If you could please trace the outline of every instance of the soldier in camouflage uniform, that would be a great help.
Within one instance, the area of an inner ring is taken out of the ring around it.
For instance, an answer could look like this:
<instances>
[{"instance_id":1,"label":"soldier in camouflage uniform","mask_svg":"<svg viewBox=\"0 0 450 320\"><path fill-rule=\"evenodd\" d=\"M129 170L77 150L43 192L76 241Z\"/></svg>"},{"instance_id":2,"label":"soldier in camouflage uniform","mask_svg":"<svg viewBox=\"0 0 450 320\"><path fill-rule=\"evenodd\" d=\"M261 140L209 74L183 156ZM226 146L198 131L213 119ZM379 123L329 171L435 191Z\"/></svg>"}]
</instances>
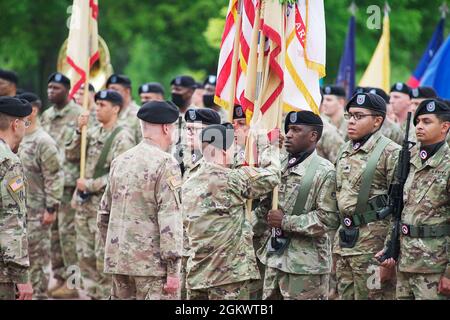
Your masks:
<instances>
[{"instance_id":1,"label":"soldier in camouflage uniform","mask_svg":"<svg viewBox=\"0 0 450 320\"><path fill-rule=\"evenodd\" d=\"M76 184L76 180L79 176L79 162L66 161L64 152L66 143L73 134L76 129L78 116L82 113L83 109L68 98L70 87L70 79L59 73L53 73L48 80L48 100L54 104L42 113L41 120L42 128L55 140L59 148L61 160L64 166L64 191L56 222L52 227L51 256L52 269L54 276L57 280L56 287L49 290L49 294L53 295L53 291L57 291L55 297L69 298L70 297L77 297L78 293L74 290L68 290L67 286L63 286L68 276L69 267L77 264L76 245L75 218L75 211L71 208L70 203Z\"/></svg>"},{"instance_id":2,"label":"soldier in camouflage uniform","mask_svg":"<svg viewBox=\"0 0 450 320\"><path fill-rule=\"evenodd\" d=\"M287 115L285 123L286 140L285 144L288 155L282 161L282 175L279 193L279 209L272 211L272 199L263 200L258 208L254 212L257 217L267 222L268 227L272 228L275 236L271 235L266 238L265 244L258 252L258 257L265 266L264 285L264 299L327 299L328 294L329 274L331 270L331 241L328 234L330 230L337 229L339 222L336 198L335 169L329 161L318 156L315 150L316 145L321 136L323 123L320 117L309 111L300 112L291 112Z\"/></svg>"},{"instance_id":3,"label":"soldier in camouflage uniform","mask_svg":"<svg viewBox=\"0 0 450 320\"><path fill-rule=\"evenodd\" d=\"M98 125L98 122L96 118L96 114L95 93L95 89L92 84L89 83L88 88L88 96L89 94L88 100L89 120L88 127L91 127L95 125ZM78 90L74 95L74 99L77 104L81 106L83 105L84 101L84 84L82 84Z\"/></svg>"},{"instance_id":4,"label":"soldier in camouflage uniform","mask_svg":"<svg viewBox=\"0 0 450 320\"><path fill-rule=\"evenodd\" d=\"M39 97L31 93L24 93L19 96L20 98L29 101L33 108L33 112L29 115L30 127L26 129L26 134L20 145L18 154L24 166L24 170L27 181L27 224L31 282L35 292L34 297L38 299L46 299L49 280L49 274L46 270L50 262L50 243L51 237L50 226L54 223L64 190L64 173L57 144L38 124L38 113L42 106Z\"/></svg>"},{"instance_id":5,"label":"soldier in camouflage uniform","mask_svg":"<svg viewBox=\"0 0 450 320\"><path fill-rule=\"evenodd\" d=\"M100 125L89 128L87 135L86 165L85 178L77 180L77 189L74 195L73 205L76 209L75 222L77 237L77 250L79 265L81 270L84 287L91 298L96 299L109 298L111 289L111 278L103 274L104 247L96 227L97 215L99 204L107 183L110 165L113 159L135 145L134 139L129 131L119 125L117 119L123 104L123 99L118 92L110 90L104 90L96 93L95 100L97 107L97 119ZM80 129L88 123L88 112L79 117L78 129L66 147L66 159L79 161L81 145Z\"/></svg>"},{"instance_id":6,"label":"soldier in camouflage uniform","mask_svg":"<svg viewBox=\"0 0 450 320\"><path fill-rule=\"evenodd\" d=\"M386 137L390 139L400 145L404 139L404 135L399 125L392 121L387 117L386 117L381 129L381 133ZM387 105L390 103L389 99L390 99L386 92L383 90L379 88L368 88L368 92L373 94L377 94L384 99Z\"/></svg>"},{"instance_id":7,"label":"soldier in camouflage uniform","mask_svg":"<svg viewBox=\"0 0 450 320\"><path fill-rule=\"evenodd\" d=\"M164 99L165 93L164 88L160 83L156 82L150 82L141 85L138 90L139 95L141 99L141 103L142 105L150 101L164 101Z\"/></svg>"},{"instance_id":8,"label":"soldier in camouflage uniform","mask_svg":"<svg viewBox=\"0 0 450 320\"><path fill-rule=\"evenodd\" d=\"M132 85L131 81L127 76L123 75L113 74L108 79L106 85L106 89L117 91L122 96L123 100L123 106L119 115L118 121L119 125L125 128L130 131L137 144L142 140L141 130L138 119L136 115L140 107L132 99Z\"/></svg>"},{"instance_id":9,"label":"soldier in camouflage uniform","mask_svg":"<svg viewBox=\"0 0 450 320\"><path fill-rule=\"evenodd\" d=\"M322 107L324 115L329 118L331 124L335 126L342 137L345 139L347 135L346 128L347 130L347 122L344 118L344 109L346 101L346 93L344 88L339 86L325 86L323 89L323 96Z\"/></svg>"},{"instance_id":10,"label":"soldier in camouflage uniform","mask_svg":"<svg viewBox=\"0 0 450 320\"><path fill-rule=\"evenodd\" d=\"M185 181L197 171L203 162L201 148L200 134L202 129L211 124L220 124L221 119L219 114L215 111L211 109L188 109L184 117L186 122L187 134L187 153L191 157L185 157L185 168L186 170L183 176L183 181ZM184 300L187 294L185 283L186 275L186 265L189 255L189 242L186 229L187 227L187 220L185 216L183 216L184 247L183 252L182 267L181 271L182 275L181 292L181 298Z\"/></svg>"},{"instance_id":11,"label":"soldier in camouflage uniform","mask_svg":"<svg viewBox=\"0 0 450 320\"><path fill-rule=\"evenodd\" d=\"M195 80L192 77L183 75L175 77L171 82L171 100L179 109L179 117L177 125L178 131L178 139L175 145L173 145L170 152L179 163L183 175L184 174L185 168L185 163L189 163L191 156L187 150L187 140L185 114L188 108L193 109L198 108L192 104L192 97L197 87Z\"/></svg>"},{"instance_id":12,"label":"soldier in camouflage uniform","mask_svg":"<svg viewBox=\"0 0 450 320\"><path fill-rule=\"evenodd\" d=\"M0 97L0 197L0 300L32 299L33 290L29 278L29 266L28 245L26 225L26 187L22 164L16 154L20 143L25 134L28 123L25 118L31 114L32 108L28 101L7 97Z\"/></svg>"},{"instance_id":13,"label":"soldier in camouflage uniform","mask_svg":"<svg viewBox=\"0 0 450 320\"><path fill-rule=\"evenodd\" d=\"M137 115L141 120L143 141L114 160L111 166L109 181L102 199L97 221L100 232L105 242L105 273L112 274L113 286L112 299L175 299L180 297L180 272L183 243L183 225L180 198L180 191L182 180L178 164L168 152L170 146L175 140L176 121L179 115L177 108L166 102L152 101L143 105Z\"/></svg>"},{"instance_id":14,"label":"soldier in camouflage uniform","mask_svg":"<svg viewBox=\"0 0 450 320\"><path fill-rule=\"evenodd\" d=\"M410 112L415 113L417 109L421 102L428 99L433 99L437 98L437 94L435 90L431 87L418 87L416 88L412 88L410 92L411 103L410 108Z\"/></svg>"},{"instance_id":15,"label":"soldier in camouflage uniform","mask_svg":"<svg viewBox=\"0 0 450 320\"><path fill-rule=\"evenodd\" d=\"M234 151L234 130L224 125L211 125L202 131L203 151L205 162L183 185L183 207L184 213L188 220L188 233L191 251L187 266L187 279L188 299L192 300L205 299L211 300L224 299L249 299L250 295L249 286L250 281L260 277L257 267L256 258L252 241L252 227L245 214L245 203L247 199L256 199L271 191L279 182L280 177L278 152L266 142L258 145L265 146L260 154L261 160L261 166L257 168L245 167L230 169L233 163ZM260 137L267 140L267 134Z\"/></svg>"},{"instance_id":16,"label":"soldier in camouflage uniform","mask_svg":"<svg viewBox=\"0 0 450 320\"><path fill-rule=\"evenodd\" d=\"M392 283L381 283L379 276L383 270L378 269L378 261L374 258L374 254L383 248L384 241L389 229L389 219L380 219L374 212L386 206L388 190L394 176L395 167L398 159L399 146L395 143L382 135L380 131L386 112L386 103L379 95L368 93L356 94L346 106L348 121L348 135L351 140L344 145L337 159L336 168L337 197L341 223L335 238L334 253L338 255L336 270L338 285L338 292L340 299L381 299L385 295L391 294L395 290Z\"/></svg>"},{"instance_id":17,"label":"soldier in camouflage uniform","mask_svg":"<svg viewBox=\"0 0 450 320\"><path fill-rule=\"evenodd\" d=\"M244 165L246 161L245 156L246 143L250 127L247 123L245 113L241 105L235 105L233 111L233 124L235 135L235 139L236 143L235 148L235 167L238 167Z\"/></svg>"},{"instance_id":18,"label":"soldier in camouflage uniform","mask_svg":"<svg viewBox=\"0 0 450 320\"><path fill-rule=\"evenodd\" d=\"M426 99L419 106L414 117L417 137L421 146L411 158L409 175L404 188L404 206L401 218L400 253L398 265L396 298L401 299L418 299L448 300L450 296L450 255L449 251L450 235L450 149L445 140L450 128L450 107L435 99ZM395 263L392 258L382 262L386 267L393 267Z\"/></svg>"},{"instance_id":19,"label":"soldier in camouflage uniform","mask_svg":"<svg viewBox=\"0 0 450 320\"><path fill-rule=\"evenodd\" d=\"M346 142L335 126L331 124L327 117L322 118L323 123L323 127L322 136L317 145L316 150L318 155L324 158L333 163L335 163L338 152L341 146Z\"/></svg>"},{"instance_id":20,"label":"soldier in camouflage uniform","mask_svg":"<svg viewBox=\"0 0 450 320\"><path fill-rule=\"evenodd\" d=\"M202 98L203 102L203 106L206 108L210 108L214 110L220 115L222 123L223 122L228 122L230 121L228 112L224 109L216 104L214 100L216 88L217 77L214 75L209 75L205 80L203 84L204 89L204 93Z\"/></svg>"}]
</instances>

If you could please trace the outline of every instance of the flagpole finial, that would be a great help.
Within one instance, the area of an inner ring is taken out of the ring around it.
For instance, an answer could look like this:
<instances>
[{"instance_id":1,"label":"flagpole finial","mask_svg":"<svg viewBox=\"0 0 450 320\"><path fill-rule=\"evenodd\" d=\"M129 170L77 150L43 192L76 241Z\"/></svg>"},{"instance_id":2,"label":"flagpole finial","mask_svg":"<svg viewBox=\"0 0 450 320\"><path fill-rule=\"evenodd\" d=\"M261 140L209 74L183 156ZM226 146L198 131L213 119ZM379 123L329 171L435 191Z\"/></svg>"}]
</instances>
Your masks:
<instances>
[{"instance_id":1,"label":"flagpole finial","mask_svg":"<svg viewBox=\"0 0 450 320\"><path fill-rule=\"evenodd\" d=\"M449 8L446 2L444 1L442 5L439 8L440 11L442 15L442 18L446 18L446 17L449 12Z\"/></svg>"},{"instance_id":2,"label":"flagpole finial","mask_svg":"<svg viewBox=\"0 0 450 320\"><path fill-rule=\"evenodd\" d=\"M388 2L386 0L385 5L384 11L385 15L388 15L391 11L391 7L390 7Z\"/></svg>"},{"instance_id":3,"label":"flagpole finial","mask_svg":"<svg viewBox=\"0 0 450 320\"><path fill-rule=\"evenodd\" d=\"M350 13L354 16L356 13L358 9L358 8L354 1L352 1L352 2L348 9Z\"/></svg>"}]
</instances>

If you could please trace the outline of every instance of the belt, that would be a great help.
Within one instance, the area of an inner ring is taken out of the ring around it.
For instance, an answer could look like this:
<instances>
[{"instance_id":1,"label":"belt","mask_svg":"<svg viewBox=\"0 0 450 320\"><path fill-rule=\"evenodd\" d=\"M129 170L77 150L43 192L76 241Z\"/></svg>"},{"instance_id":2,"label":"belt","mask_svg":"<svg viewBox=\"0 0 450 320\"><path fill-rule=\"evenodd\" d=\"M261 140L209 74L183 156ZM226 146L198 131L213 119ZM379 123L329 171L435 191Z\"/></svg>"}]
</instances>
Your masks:
<instances>
[{"instance_id":1,"label":"belt","mask_svg":"<svg viewBox=\"0 0 450 320\"><path fill-rule=\"evenodd\" d=\"M348 228L352 227L356 227L380 220L383 220L387 217L381 217L379 209L384 208L388 204L387 197L384 195L376 197L368 202L368 207L372 210L362 213L356 213L350 216L350 215L344 217L341 222L343 226Z\"/></svg>"},{"instance_id":2,"label":"belt","mask_svg":"<svg viewBox=\"0 0 450 320\"><path fill-rule=\"evenodd\" d=\"M441 237L450 235L450 225L446 225L424 226L415 226L402 223L401 230L402 234L409 237L414 238L428 238Z\"/></svg>"}]
</instances>

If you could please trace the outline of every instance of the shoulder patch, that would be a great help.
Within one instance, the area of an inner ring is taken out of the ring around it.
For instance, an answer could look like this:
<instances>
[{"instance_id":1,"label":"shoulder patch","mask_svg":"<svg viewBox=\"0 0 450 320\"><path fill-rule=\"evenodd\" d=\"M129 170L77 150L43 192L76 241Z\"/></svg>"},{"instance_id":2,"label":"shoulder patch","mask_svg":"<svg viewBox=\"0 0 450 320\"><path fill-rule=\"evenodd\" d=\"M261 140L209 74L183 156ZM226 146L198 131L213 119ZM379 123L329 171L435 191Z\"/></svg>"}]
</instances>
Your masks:
<instances>
[{"instance_id":1,"label":"shoulder patch","mask_svg":"<svg viewBox=\"0 0 450 320\"><path fill-rule=\"evenodd\" d=\"M23 178L19 176L13 178L8 181L8 185L10 189L14 192L16 192L22 188L23 188L24 184Z\"/></svg>"},{"instance_id":2,"label":"shoulder patch","mask_svg":"<svg viewBox=\"0 0 450 320\"><path fill-rule=\"evenodd\" d=\"M179 175L175 175L173 176L169 176L171 177L167 178L167 182L169 186L172 190L175 190L181 187L182 183L182 180L180 176Z\"/></svg>"}]
</instances>

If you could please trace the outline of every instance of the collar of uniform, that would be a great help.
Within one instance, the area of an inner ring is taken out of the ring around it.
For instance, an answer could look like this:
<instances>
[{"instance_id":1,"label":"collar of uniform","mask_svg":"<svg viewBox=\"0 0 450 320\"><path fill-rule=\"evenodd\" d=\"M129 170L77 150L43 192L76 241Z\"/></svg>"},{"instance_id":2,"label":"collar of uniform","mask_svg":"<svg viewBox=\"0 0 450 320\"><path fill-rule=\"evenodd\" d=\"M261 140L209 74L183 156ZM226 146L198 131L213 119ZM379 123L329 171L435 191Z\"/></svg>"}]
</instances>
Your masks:
<instances>
[{"instance_id":1,"label":"collar of uniform","mask_svg":"<svg viewBox=\"0 0 450 320\"><path fill-rule=\"evenodd\" d=\"M359 149L355 150L353 150L353 147L351 142L350 140L350 145L349 145L352 151L350 152L358 153L356 152L362 151L366 153L368 153L372 151L381 137L381 135L382 135L380 130L379 130L373 134L372 135Z\"/></svg>"},{"instance_id":2,"label":"collar of uniform","mask_svg":"<svg viewBox=\"0 0 450 320\"><path fill-rule=\"evenodd\" d=\"M62 109L58 109L54 104L53 106L53 110L54 118L59 117L63 117L70 112L71 109L73 109L72 106L73 108L75 104L76 103L72 101L74 100L70 100L68 104L65 105Z\"/></svg>"},{"instance_id":3,"label":"collar of uniform","mask_svg":"<svg viewBox=\"0 0 450 320\"><path fill-rule=\"evenodd\" d=\"M411 163L415 166L418 171L423 169L428 166L434 168L440 165L445 157L449 162L450 158L450 148L447 142L443 144L443 145L434 155L425 162L424 161L423 165L419 154L420 148L415 154L411 160Z\"/></svg>"},{"instance_id":4,"label":"collar of uniform","mask_svg":"<svg viewBox=\"0 0 450 320\"><path fill-rule=\"evenodd\" d=\"M317 155L317 151L315 149L305 160L300 163L299 163L293 167L292 167L284 171L289 174L292 173L296 174L300 176L304 175L306 168L308 168L314 157L315 156ZM286 168L288 164L286 161L284 168ZM288 161L289 160L289 156L285 159Z\"/></svg>"},{"instance_id":5,"label":"collar of uniform","mask_svg":"<svg viewBox=\"0 0 450 320\"><path fill-rule=\"evenodd\" d=\"M161 147L152 141L148 139L144 138L143 138L141 142L138 144L143 144L149 147L154 147L162 151L167 153L167 152L161 149Z\"/></svg>"}]
</instances>

